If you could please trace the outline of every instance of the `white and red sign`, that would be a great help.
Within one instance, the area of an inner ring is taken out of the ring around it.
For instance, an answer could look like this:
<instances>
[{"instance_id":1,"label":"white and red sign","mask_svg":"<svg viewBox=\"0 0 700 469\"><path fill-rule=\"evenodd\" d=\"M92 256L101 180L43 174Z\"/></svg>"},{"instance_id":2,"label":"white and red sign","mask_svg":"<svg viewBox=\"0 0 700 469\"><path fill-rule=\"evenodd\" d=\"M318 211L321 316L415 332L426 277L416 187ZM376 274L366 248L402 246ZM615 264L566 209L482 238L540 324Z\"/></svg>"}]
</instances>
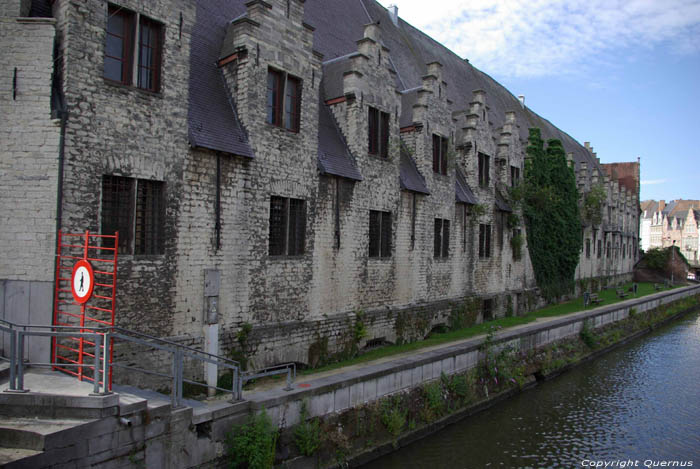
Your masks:
<instances>
[{"instance_id":1,"label":"white and red sign","mask_svg":"<svg viewBox=\"0 0 700 469\"><path fill-rule=\"evenodd\" d=\"M79 304L83 304L88 301L92 294L94 286L94 275L92 267L88 261L84 260L79 260L74 266L71 278L71 289L74 300Z\"/></svg>"}]
</instances>

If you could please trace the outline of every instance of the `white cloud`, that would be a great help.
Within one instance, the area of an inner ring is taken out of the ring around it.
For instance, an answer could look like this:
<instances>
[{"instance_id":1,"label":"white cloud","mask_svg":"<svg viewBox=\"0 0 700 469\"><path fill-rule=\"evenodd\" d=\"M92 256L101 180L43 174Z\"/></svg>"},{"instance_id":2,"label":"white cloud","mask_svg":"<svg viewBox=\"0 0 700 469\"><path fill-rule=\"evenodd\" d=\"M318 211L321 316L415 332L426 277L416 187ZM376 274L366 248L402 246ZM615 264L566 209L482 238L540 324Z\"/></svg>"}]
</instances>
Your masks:
<instances>
[{"instance_id":1,"label":"white cloud","mask_svg":"<svg viewBox=\"0 0 700 469\"><path fill-rule=\"evenodd\" d=\"M655 180L643 180L641 181L641 185L654 185L663 184L669 181L666 179L657 179Z\"/></svg>"},{"instance_id":2,"label":"white cloud","mask_svg":"<svg viewBox=\"0 0 700 469\"><path fill-rule=\"evenodd\" d=\"M641 49L664 45L676 54L700 53L700 0L535 0L431 0L429 9L424 0L381 0L382 4L396 3L399 8L399 16L441 42L485 71L500 76L539 76L575 72L588 64L621 59L613 56L623 49Z\"/></svg>"}]
</instances>

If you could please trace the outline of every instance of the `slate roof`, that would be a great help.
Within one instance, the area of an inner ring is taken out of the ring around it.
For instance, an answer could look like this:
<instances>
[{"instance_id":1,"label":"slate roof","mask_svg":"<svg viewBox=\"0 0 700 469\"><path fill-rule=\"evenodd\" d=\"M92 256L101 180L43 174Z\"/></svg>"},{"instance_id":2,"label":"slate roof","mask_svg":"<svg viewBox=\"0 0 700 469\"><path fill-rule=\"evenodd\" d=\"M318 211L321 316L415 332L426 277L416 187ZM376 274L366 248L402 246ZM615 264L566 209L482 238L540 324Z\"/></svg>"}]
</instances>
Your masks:
<instances>
[{"instance_id":1,"label":"slate roof","mask_svg":"<svg viewBox=\"0 0 700 469\"><path fill-rule=\"evenodd\" d=\"M506 212L512 212L513 210L509 204L507 202L498 189L495 192L495 198L496 208L501 211Z\"/></svg>"},{"instance_id":2,"label":"slate roof","mask_svg":"<svg viewBox=\"0 0 700 469\"><path fill-rule=\"evenodd\" d=\"M361 181L362 177L349 150L346 142L328 106L321 99L319 104L318 151L318 166L321 173L338 176L357 181Z\"/></svg>"},{"instance_id":3,"label":"slate roof","mask_svg":"<svg viewBox=\"0 0 700 469\"><path fill-rule=\"evenodd\" d=\"M430 193L425 183L425 180L418 170L417 166L404 144L401 142L400 153L400 185L401 189L429 195Z\"/></svg>"},{"instance_id":4,"label":"slate roof","mask_svg":"<svg viewBox=\"0 0 700 469\"><path fill-rule=\"evenodd\" d=\"M223 0L197 1L196 19L191 35L188 124L190 145L252 158L253 152L249 144L248 137L238 118L222 73L216 64L229 21L245 12L244 2Z\"/></svg>"},{"instance_id":5,"label":"slate roof","mask_svg":"<svg viewBox=\"0 0 700 469\"><path fill-rule=\"evenodd\" d=\"M496 129L504 124L506 111L514 111L518 117L520 140L527 141L528 127L540 127L543 139L556 138L561 140L566 152L572 152L577 167L584 162L588 164L589 172L601 171L591 153L571 137L526 107L522 107L519 100L488 75L480 71L439 43L399 18L398 27L393 24L386 9L373 0L306 0L304 22L314 27L314 49L322 53L328 65L323 68L329 73L324 78L324 89L328 98L334 98L342 84L343 59L334 65L333 59L357 52L357 40L363 38L364 24L379 21L383 44L390 49L390 58L402 91L420 86L427 69L426 64L437 60L443 65L443 79L447 84L447 98L452 101L454 110L467 110L472 97L472 90L486 90L490 121ZM245 13L245 0L210 0L197 2L197 19L192 32L189 123L191 144L246 156L253 156L244 131L235 115L235 111L226 97L226 91L215 64L229 21ZM410 106L406 106L401 115L401 126L410 119Z\"/></svg>"},{"instance_id":6,"label":"slate roof","mask_svg":"<svg viewBox=\"0 0 700 469\"><path fill-rule=\"evenodd\" d=\"M459 167L456 168L455 193L456 202L468 204L473 205L477 205L478 201L473 192L469 186L464 175Z\"/></svg>"}]
</instances>

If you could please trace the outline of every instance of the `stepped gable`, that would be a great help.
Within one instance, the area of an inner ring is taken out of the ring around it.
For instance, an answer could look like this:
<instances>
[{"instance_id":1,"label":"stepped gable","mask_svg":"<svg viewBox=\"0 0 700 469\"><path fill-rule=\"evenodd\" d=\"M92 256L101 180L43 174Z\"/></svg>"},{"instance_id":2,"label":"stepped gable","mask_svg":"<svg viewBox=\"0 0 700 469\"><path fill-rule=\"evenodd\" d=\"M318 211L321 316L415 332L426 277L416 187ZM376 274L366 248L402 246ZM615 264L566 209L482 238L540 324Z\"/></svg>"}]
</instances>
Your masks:
<instances>
[{"instance_id":1,"label":"stepped gable","mask_svg":"<svg viewBox=\"0 0 700 469\"><path fill-rule=\"evenodd\" d=\"M393 24L386 9L373 0L307 0L305 8L305 20L316 28L314 35L316 49L323 53L326 60L356 52L356 40L362 37L363 24L379 21L382 41L390 51L390 56L397 73L397 81L403 85L402 91L422 85L422 78L427 72L426 63L437 61L443 65L443 78L448 84L447 93L455 111L468 109L473 90L482 89L486 91L489 114L495 128L501 127L505 122L505 111L514 111L520 124L519 135L521 140L527 141L529 127L540 127L544 140L552 138L560 139L566 151L572 153L577 166L582 162L587 163L590 172L597 166L591 154L573 138L530 110L522 107L520 101L507 90L486 74L480 71L438 42L399 18L398 27ZM401 126L408 125L404 113L402 108Z\"/></svg>"},{"instance_id":2,"label":"stepped gable","mask_svg":"<svg viewBox=\"0 0 700 469\"><path fill-rule=\"evenodd\" d=\"M357 181L361 181L362 177L357 167L344 138L329 108L321 99L319 106L318 151L318 162L320 173L338 176Z\"/></svg>"},{"instance_id":3,"label":"stepped gable","mask_svg":"<svg viewBox=\"0 0 700 469\"><path fill-rule=\"evenodd\" d=\"M199 147L247 157L253 157L253 153L248 141L248 137L237 116L221 71L217 68L217 61L229 22L246 11L243 1L209 0L197 2L197 18L192 30L191 40L188 123L190 144L194 147Z\"/></svg>"}]
</instances>

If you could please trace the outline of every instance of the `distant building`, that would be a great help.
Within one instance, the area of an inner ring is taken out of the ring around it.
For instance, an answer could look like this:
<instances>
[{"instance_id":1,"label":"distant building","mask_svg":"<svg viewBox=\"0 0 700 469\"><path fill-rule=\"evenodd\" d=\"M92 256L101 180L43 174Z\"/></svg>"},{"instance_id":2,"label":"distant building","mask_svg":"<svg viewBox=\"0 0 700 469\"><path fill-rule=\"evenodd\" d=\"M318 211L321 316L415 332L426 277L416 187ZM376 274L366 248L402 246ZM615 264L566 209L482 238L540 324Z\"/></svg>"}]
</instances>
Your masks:
<instances>
[{"instance_id":1,"label":"distant building","mask_svg":"<svg viewBox=\"0 0 700 469\"><path fill-rule=\"evenodd\" d=\"M698 232L700 224L700 201L679 199L667 203L663 201L648 200L641 203L640 231L641 245L645 251L654 248L668 247L675 244L691 264L698 264L700 248Z\"/></svg>"}]
</instances>

